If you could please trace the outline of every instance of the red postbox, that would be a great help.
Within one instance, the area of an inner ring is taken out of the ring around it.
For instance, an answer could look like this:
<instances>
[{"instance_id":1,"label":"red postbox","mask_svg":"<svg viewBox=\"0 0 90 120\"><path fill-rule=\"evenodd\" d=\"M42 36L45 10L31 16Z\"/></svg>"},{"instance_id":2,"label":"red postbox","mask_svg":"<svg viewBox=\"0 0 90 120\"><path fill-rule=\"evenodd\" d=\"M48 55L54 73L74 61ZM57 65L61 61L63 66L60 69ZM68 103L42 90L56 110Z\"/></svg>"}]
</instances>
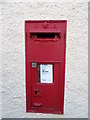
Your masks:
<instances>
[{"instance_id":1,"label":"red postbox","mask_svg":"<svg viewBox=\"0 0 90 120\"><path fill-rule=\"evenodd\" d=\"M35 21L27 20L29 21L25 21L25 48L26 68L26 111L29 112L51 113L58 114L63 114L64 102L64 93L65 73L65 61L66 41L66 33L67 21L65 20L40 20Z\"/></svg>"}]
</instances>

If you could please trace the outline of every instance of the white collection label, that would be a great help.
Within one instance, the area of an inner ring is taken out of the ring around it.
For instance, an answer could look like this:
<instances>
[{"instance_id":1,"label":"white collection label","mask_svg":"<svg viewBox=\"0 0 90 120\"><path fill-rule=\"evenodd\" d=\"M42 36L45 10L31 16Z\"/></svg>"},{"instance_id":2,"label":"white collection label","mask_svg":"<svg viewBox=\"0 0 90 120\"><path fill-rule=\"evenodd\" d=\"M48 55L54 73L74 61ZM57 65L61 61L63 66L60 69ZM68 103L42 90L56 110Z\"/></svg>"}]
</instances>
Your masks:
<instances>
[{"instance_id":1,"label":"white collection label","mask_svg":"<svg viewBox=\"0 0 90 120\"><path fill-rule=\"evenodd\" d=\"M41 64L40 67L40 77L41 83L53 83L53 65L49 64Z\"/></svg>"}]
</instances>

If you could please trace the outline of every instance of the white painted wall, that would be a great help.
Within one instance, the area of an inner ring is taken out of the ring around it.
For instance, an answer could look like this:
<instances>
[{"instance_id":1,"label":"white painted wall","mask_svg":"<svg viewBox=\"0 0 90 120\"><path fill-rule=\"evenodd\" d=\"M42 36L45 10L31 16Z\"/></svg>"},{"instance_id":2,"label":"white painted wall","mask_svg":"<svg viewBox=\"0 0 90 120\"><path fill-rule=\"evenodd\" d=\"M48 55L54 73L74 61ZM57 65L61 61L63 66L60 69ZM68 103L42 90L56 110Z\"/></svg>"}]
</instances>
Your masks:
<instances>
[{"instance_id":1,"label":"white painted wall","mask_svg":"<svg viewBox=\"0 0 90 120\"><path fill-rule=\"evenodd\" d=\"M36 118L45 117L68 118L73 117L71 118L80 117L78 118L88 117L88 25L88 4L89 3L81 1L83 2L61 2L63 3L55 2L31 2L33 3L27 2L2 2L2 8L3 26L2 30L3 34L2 47L2 65L3 69L2 74L2 107L3 105L2 114L3 118L18 118L22 117L22 118L26 117L30 118L32 117ZM26 109L25 98L26 94L25 93L25 41L24 28L24 24L25 20L43 20L41 19L52 20L57 20L66 19L68 24L67 29L67 37L66 58L66 74L65 95L65 110L64 115L59 115L32 113L26 113L25 110Z\"/></svg>"},{"instance_id":2,"label":"white painted wall","mask_svg":"<svg viewBox=\"0 0 90 120\"><path fill-rule=\"evenodd\" d=\"M2 5L0 3L0 120L2 117L2 91L1 93L2 89Z\"/></svg>"}]
</instances>

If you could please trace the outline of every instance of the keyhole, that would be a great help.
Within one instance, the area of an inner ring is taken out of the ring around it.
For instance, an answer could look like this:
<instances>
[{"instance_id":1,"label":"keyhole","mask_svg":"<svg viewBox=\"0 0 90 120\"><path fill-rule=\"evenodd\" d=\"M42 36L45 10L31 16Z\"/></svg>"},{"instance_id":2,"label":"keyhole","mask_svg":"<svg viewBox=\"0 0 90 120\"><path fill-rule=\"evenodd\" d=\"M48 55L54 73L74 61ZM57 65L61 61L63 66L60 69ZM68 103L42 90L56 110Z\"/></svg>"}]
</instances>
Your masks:
<instances>
[{"instance_id":1,"label":"keyhole","mask_svg":"<svg viewBox=\"0 0 90 120\"><path fill-rule=\"evenodd\" d=\"M35 91L35 94L37 94L37 91Z\"/></svg>"}]
</instances>

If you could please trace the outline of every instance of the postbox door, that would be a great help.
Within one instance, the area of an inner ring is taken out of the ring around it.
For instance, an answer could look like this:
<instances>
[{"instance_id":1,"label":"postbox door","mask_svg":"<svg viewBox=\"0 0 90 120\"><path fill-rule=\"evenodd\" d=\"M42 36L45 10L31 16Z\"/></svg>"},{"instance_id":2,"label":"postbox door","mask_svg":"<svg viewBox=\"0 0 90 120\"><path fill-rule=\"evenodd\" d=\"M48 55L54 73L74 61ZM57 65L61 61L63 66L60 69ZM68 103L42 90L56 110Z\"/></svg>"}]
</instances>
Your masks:
<instances>
[{"instance_id":1,"label":"postbox door","mask_svg":"<svg viewBox=\"0 0 90 120\"><path fill-rule=\"evenodd\" d=\"M43 21L26 21L25 24L25 40L26 66L26 111L28 112L32 112L51 113L56 113L63 114L64 104L64 93L65 73L65 61L66 41L66 31L67 21L65 20L54 21L50 20L49 21L45 20Z\"/></svg>"},{"instance_id":2,"label":"postbox door","mask_svg":"<svg viewBox=\"0 0 90 120\"><path fill-rule=\"evenodd\" d=\"M46 110L44 109L53 110L58 110L59 102L58 96L59 92L58 90L60 78L59 79L60 73L60 63L46 63L42 62L42 63L37 62L33 62L31 63L32 69L31 67L32 71L32 77L31 75L32 81L32 105L31 103L32 108L37 109L42 109Z\"/></svg>"}]
</instances>

